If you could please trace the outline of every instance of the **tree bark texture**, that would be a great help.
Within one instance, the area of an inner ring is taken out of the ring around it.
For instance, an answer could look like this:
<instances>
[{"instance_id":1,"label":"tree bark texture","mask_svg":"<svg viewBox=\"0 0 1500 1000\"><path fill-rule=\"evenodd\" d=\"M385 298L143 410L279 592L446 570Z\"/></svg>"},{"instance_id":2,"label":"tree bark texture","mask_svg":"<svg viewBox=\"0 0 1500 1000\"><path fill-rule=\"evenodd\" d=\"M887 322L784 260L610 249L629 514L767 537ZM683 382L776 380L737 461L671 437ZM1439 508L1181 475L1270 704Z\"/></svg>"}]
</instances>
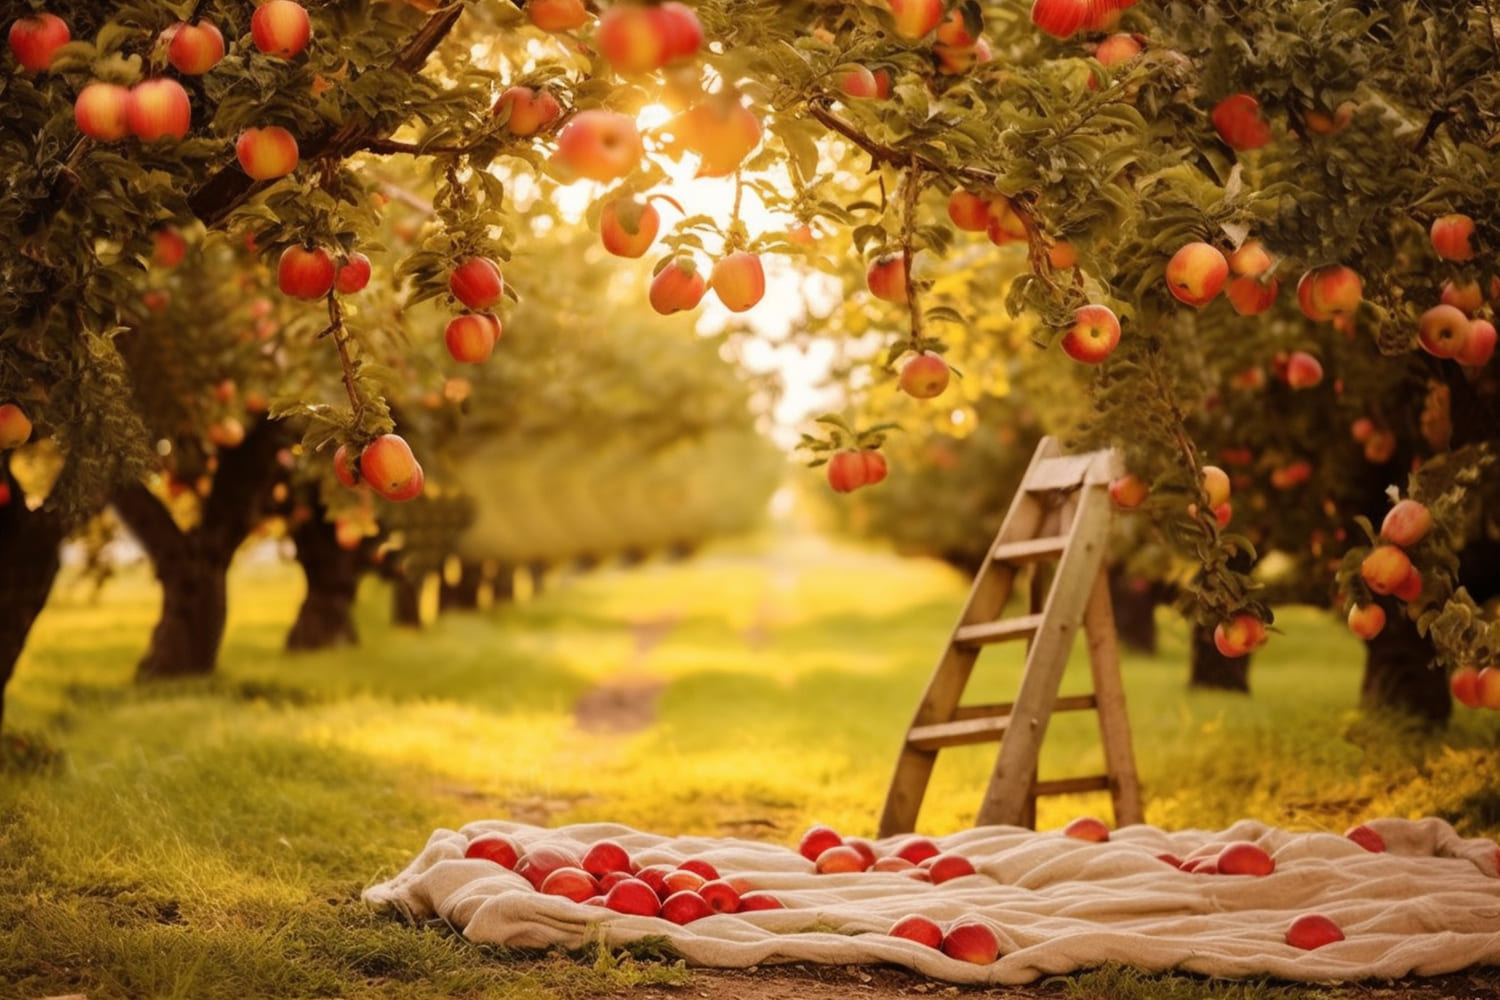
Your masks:
<instances>
[{"instance_id":1,"label":"tree bark texture","mask_svg":"<svg viewBox=\"0 0 1500 1000\"><path fill-rule=\"evenodd\" d=\"M359 584L370 565L370 543L366 541L351 549L339 545L334 524L325 519L326 510L318 503L310 516L296 525L292 532L297 558L306 580L306 594L284 644L288 651L310 651L358 644L359 638L353 615Z\"/></svg>"},{"instance_id":2,"label":"tree bark texture","mask_svg":"<svg viewBox=\"0 0 1500 1000\"><path fill-rule=\"evenodd\" d=\"M46 510L28 511L19 486L9 473L9 462L0 457L0 481L9 493L8 503L0 507L0 725L4 717L4 692L13 674L33 623L45 604L59 570L59 547L67 531L62 518Z\"/></svg>"}]
</instances>

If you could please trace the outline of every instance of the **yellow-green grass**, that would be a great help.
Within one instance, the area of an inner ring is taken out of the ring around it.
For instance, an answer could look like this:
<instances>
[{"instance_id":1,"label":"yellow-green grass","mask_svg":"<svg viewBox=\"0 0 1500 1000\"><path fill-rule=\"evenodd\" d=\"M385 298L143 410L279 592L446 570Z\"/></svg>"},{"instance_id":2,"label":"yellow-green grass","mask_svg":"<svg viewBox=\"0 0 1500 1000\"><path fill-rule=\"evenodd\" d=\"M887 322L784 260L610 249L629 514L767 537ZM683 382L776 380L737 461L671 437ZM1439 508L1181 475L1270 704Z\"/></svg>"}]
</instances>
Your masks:
<instances>
[{"instance_id":1,"label":"yellow-green grass","mask_svg":"<svg viewBox=\"0 0 1500 1000\"><path fill-rule=\"evenodd\" d=\"M247 563L232 578L230 625L218 674L210 680L135 688L130 676L153 623L158 598L146 573L129 571L98 598L65 584L39 621L9 694L8 723L65 751L58 772L0 774L0 982L25 997L79 991L94 997L414 996L579 997L681 973L671 963L518 959L469 945L442 927L408 928L359 904L359 889L399 871L435 829L491 817L553 825L606 819L665 834L729 834L792 843L811 822L827 822L849 834L872 835L901 734L965 596L968 580L939 565L838 548L800 535L757 550L741 545L696 560L564 579L530 602L444 618L422 634L389 627L387 590L372 579L360 595L361 649L290 657L279 646L301 594L295 566ZM1247 816L1298 829L1339 830L1370 815L1446 816L1468 835L1500 835L1500 727L1494 714L1461 710L1447 733L1422 737L1356 712L1362 650L1325 612L1290 608L1252 670L1253 696L1188 691L1184 630L1166 612L1158 657L1127 655L1123 668L1150 823L1215 829ZM990 746L943 753L919 826L936 835L970 826L995 750ZM607 732L578 725L574 704L597 685L659 685L652 718L640 729ZM1097 771L1101 762L1091 713L1055 718L1042 763L1043 777ZM1004 700L1014 691L1021 647L987 649L971 686L971 700ZM1044 798L1038 826L1053 828L1084 812L1109 817L1106 797ZM1079 648L1063 687L1087 688L1087 665Z\"/></svg>"}]
</instances>

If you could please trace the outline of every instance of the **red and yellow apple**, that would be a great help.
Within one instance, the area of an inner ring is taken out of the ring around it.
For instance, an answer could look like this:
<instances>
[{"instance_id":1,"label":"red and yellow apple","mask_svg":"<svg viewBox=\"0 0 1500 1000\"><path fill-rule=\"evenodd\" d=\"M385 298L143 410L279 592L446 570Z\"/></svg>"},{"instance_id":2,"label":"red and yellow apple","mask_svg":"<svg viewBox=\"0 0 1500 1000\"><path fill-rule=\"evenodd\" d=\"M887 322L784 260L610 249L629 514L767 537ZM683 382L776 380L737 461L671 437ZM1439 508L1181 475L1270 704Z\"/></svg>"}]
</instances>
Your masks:
<instances>
[{"instance_id":1,"label":"red and yellow apple","mask_svg":"<svg viewBox=\"0 0 1500 1000\"><path fill-rule=\"evenodd\" d=\"M1382 595L1392 594L1407 578L1412 568L1411 560L1402 549L1392 543L1376 546L1361 562L1361 577L1374 593Z\"/></svg>"},{"instance_id":2,"label":"red and yellow apple","mask_svg":"<svg viewBox=\"0 0 1500 1000\"><path fill-rule=\"evenodd\" d=\"M263 128L248 128L241 132L236 142L236 156L242 170L254 180L266 180L282 177L292 172L298 166L300 153L296 138L287 130L279 126L268 126Z\"/></svg>"},{"instance_id":3,"label":"red and yellow apple","mask_svg":"<svg viewBox=\"0 0 1500 1000\"><path fill-rule=\"evenodd\" d=\"M1199 241L1186 244L1175 252L1167 265L1165 275L1170 292L1179 300L1196 308L1204 306L1216 297L1222 289L1228 276L1228 265L1223 253L1209 243Z\"/></svg>"},{"instance_id":4,"label":"red and yellow apple","mask_svg":"<svg viewBox=\"0 0 1500 1000\"><path fill-rule=\"evenodd\" d=\"M282 293L299 299L312 300L323 298L333 286L337 269L332 258L322 247L307 247L294 244L283 250L278 262L278 286Z\"/></svg>"},{"instance_id":5,"label":"red and yellow apple","mask_svg":"<svg viewBox=\"0 0 1500 1000\"><path fill-rule=\"evenodd\" d=\"M941 948L943 933L941 927L929 917L919 914L910 914L899 919L886 934L890 936L905 939L935 949Z\"/></svg>"},{"instance_id":6,"label":"red and yellow apple","mask_svg":"<svg viewBox=\"0 0 1500 1000\"><path fill-rule=\"evenodd\" d=\"M39 12L31 15L20 17L11 24L8 34L8 44L14 56L25 70L34 73L49 69L56 51L72 39L68 25L59 16L46 12Z\"/></svg>"},{"instance_id":7,"label":"red and yellow apple","mask_svg":"<svg viewBox=\"0 0 1500 1000\"><path fill-rule=\"evenodd\" d=\"M886 0L895 22L896 35L909 40L921 39L938 27L944 16L942 0Z\"/></svg>"},{"instance_id":8,"label":"red and yellow apple","mask_svg":"<svg viewBox=\"0 0 1500 1000\"><path fill-rule=\"evenodd\" d=\"M1271 127L1260 114L1260 102L1252 95L1245 93L1237 93L1225 98L1216 105L1211 113L1211 120L1220 138L1235 151L1247 151L1261 148L1271 141Z\"/></svg>"},{"instance_id":9,"label":"red and yellow apple","mask_svg":"<svg viewBox=\"0 0 1500 1000\"><path fill-rule=\"evenodd\" d=\"M1247 655L1263 644L1267 636L1265 625L1254 615L1240 614L1225 622L1220 622L1215 628L1213 636L1216 647L1220 654L1228 658L1235 658Z\"/></svg>"},{"instance_id":10,"label":"red and yellow apple","mask_svg":"<svg viewBox=\"0 0 1500 1000\"><path fill-rule=\"evenodd\" d=\"M1430 234L1431 244L1439 256L1450 261L1461 262L1471 260L1476 254L1470 242L1476 228L1473 219L1467 215L1458 212L1437 217L1431 225Z\"/></svg>"},{"instance_id":11,"label":"red and yellow apple","mask_svg":"<svg viewBox=\"0 0 1500 1000\"><path fill-rule=\"evenodd\" d=\"M709 285L726 308L735 313L747 311L761 301L766 291L766 280L760 257L756 254L742 250L737 250L716 261L710 273Z\"/></svg>"},{"instance_id":12,"label":"red and yellow apple","mask_svg":"<svg viewBox=\"0 0 1500 1000\"><path fill-rule=\"evenodd\" d=\"M1483 707L1478 686L1479 670L1471 665L1463 665L1454 669L1449 678L1450 691L1455 700L1470 708Z\"/></svg>"},{"instance_id":13,"label":"red and yellow apple","mask_svg":"<svg viewBox=\"0 0 1500 1000\"><path fill-rule=\"evenodd\" d=\"M1077 817L1068 823L1062 830L1063 835L1073 839L1097 843L1107 842L1109 838L1109 828L1100 820L1091 816Z\"/></svg>"},{"instance_id":14,"label":"red and yellow apple","mask_svg":"<svg viewBox=\"0 0 1500 1000\"><path fill-rule=\"evenodd\" d=\"M1273 277L1268 280L1252 276L1242 275L1231 278L1225 286L1225 294L1236 313L1242 316L1258 315L1270 309L1275 303L1279 289L1279 280Z\"/></svg>"},{"instance_id":15,"label":"red and yellow apple","mask_svg":"<svg viewBox=\"0 0 1500 1000\"><path fill-rule=\"evenodd\" d=\"M459 363L478 364L485 362L491 355L495 345L501 335L501 324L498 318L487 312L471 312L455 317L447 323L444 334L445 346L450 356Z\"/></svg>"},{"instance_id":16,"label":"red and yellow apple","mask_svg":"<svg viewBox=\"0 0 1500 1000\"><path fill-rule=\"evenodd\" d=\"M506 130L515 136L526 137L534 135L550 125L560 117L562 109L559 101L550 91L517 85L508 88L501 93L493 106L491 114L495 117L504 117Z\"/></svg>"},{"instance_id":17,"label":"red and yellow apple","mask_svg":"<svg viewBox=\"0 0 1500 1000\"><path fill-rule=\"evenodd\" d=\"M1087 304L1075 310L1073 324L1061 339L1061 346L1064 352L1075 361L1088 364L1100 364L1114 351L1120 340L1121 326L1114 312L1106 306L1099 304Z\"/></svg>"},{"instance_id":18,"label":"red and yellow apple","mask_svg":"<svg viewBox=\"0 0 1500 1000\"><path fill-rule=\"evenodd\" d=\"M1408 548L1420 542L1432 526L1431 512L1425 504L1407 497L1397 502L1386 515L1381 524L1380 534L1383 539L1403 548Z\"/></svg>"},{"instance_id":19,"label":"red and yellow apple","mask_svg":"<svg viewBox=\"0 0 1500 1000\"><path fill-rule=\"evenodd\" d=\"M251 28L252 40L257 49L266 54L290 60L308 45L311 34L311 25L306 9L294 0L268 0L255 10L251 17Z\"/></svg>"},{"instance_id":20,"label":"red and yellow apple","mask_svg":"<svg viewBox=\"0 0 1500 1000\"><path fill-rule=\"evenodd\" d=\"M547 32L560 32L569 31L586 24L590 16L583 0L529 0L525 5L526 15L533 25Z\"/></svg>"},{"instance_id":21,"label":"red and yellow apple","mask_svg":"<svg viewBox=\"0 0 1500 1000\"><path fill-rule=\"evenodd\" d=\"M903 253L888 253L878 258L869 265L866 276L869 289L879 299L896 303L906 303L908 299L906 262Z\"/></svg>"},{"instance_id":22,"label":"red and yellow apple","mask_svg":"<svg viewBox=\"0 0 1500 1000\"><path fill-rule=\"evenodd\" d=\"M1418 330L1418 342L1425 351L1439 358L1454 358L1464 351L1472 331L1471 321L1461 310L1451 305L1440 304L1425 311L1419 319Z\"/></svg>"},{"instance_id":23,"label":"red and yellow apple","mask_svg":"<svg viewBox=\"0 0 1500 1000\"><path fill-rule=\"evenodd\" d=\"M181 139L185 137L191 125L191 106L187 92L178 81L168 78L154 78L139 83L130 89L126 112L130 132L143 141L150 142L166 137Z\"/></svg>"},{"instance_id":24,"label":"red and yellow apple","mask_svg":"<svg viewBox=\"0 0 1500 1000\"><path fill-rule=\"evenodd\" d=\"M462 259L450 273L448 283L450 293L467 308L473 310L486 310L498 304L504 298L504 282L500 267L492 260L486 257L475 256Z\"/></svg>"},{"instance_id":25,"label":"red and yellow apple","mask_svg":"<svg viewBox=\"0 0 1500 1000\"><path fill-rule=\"evenodd\" d=\"M1354 635L1366 640L1372 639L1384 629L1387 617L1383 607L1372 602L1364 605L1354 605L1350 608L1347 618L1347 626Z\"/></svg>"},{"instance_id":26,"label":"red and yellow apple","mask_svg":"<svg viewBox=\"0 0 1500 1000\"><path fill-rule=\"evenodd\" d=\"M1320 914L1305 914L1296 918L1290 925L1285 934L1285 940L1288 945L1303 950L1313 950L1345 939L1343 932L1334 921Z\"/></svg>"},{"instance_id":27,"label":"red and yellow apple","mask_svg":"<svg viewBox=\"0 0 1500 1000\"><path fill-rule=\"evenodd\" d=\"M899 389L915 399L928 399L936 397L946 390L951 378L951 369L941 355L931 351L925 351L910 358L903 364L898 379Z\"/></svg>"},{"instance_id":28,"label":"red and yellow apple","mask_svg":"<svg viewBox=\"0 0 1500 1000\"><path fill-rule=\"evenodd\" d=\"M640 258L656 240L661 221L659 213L650 202L623 195L606 202L601 211L600 222L601 242L607 251L617 256L628 258Z\"/></svg>"},{"instance_id":29,"label":"red and yellow apple","mask_svg":"<svg viewBox=\"0 0 1500 1000\"><path fill-rule=\"evenodd\" d=\"M701 301L707 290L707 283L705 277L692 258L677 256L666 261L655 274L649 288L648 299L653 309L661 314L666 315L695 308Z\"/></svg>"},{"instance_id":30,"label":"red and yellow apple","mask_svg":"<svg viewBox=\"0 0 1500 1000\"><path fill-rule=\"evenodd\" d=\"M378 494L388 499L394 499L405 495L414 482L420 483L422 470L406 441L398 434L388 433L375 438L362 450L360 458L360 469L362 478Z\"/></svg>"},{"instance_id":31,"label":"red and yellow apple","mask_svg":"<svg viewBox=\"0 0 1500 1000\"><path fill-rule=\"evenodd\" d=\"M1310 353L1297 351L1291 354L1287 362L1285 377L1286 384L1293 389L1311 388L1321 383L1323 376L1323 369L1320 361Z\"/></svg>"},{"instance_id":32,"label":"red and yellow apple","mask_svg":"<svg viewBox=\"0 0 1500 1000\"><path fill-rule=\"evenodd\" d=\"M12 403L0 404L0 451L10 450L19 447L30 439L33 429L33 425L27 414L18 404Z\"/></svg>"},{"instance_id":33,"label":"red and yellow apple","mask_svg":"<svg viewBox=\"0 0 1500 1000\"><path fill-rule=\"evenodd\" d=\"M614 181L632 172L639 164L644 154L641 136L633 119L627 115L603 109L589 109L576 114L561 130L552 163L568 178L580 177L601 182Z\"/></svg>"},{"instance_id":34,"label":"red and yellow apple","mask_svg":"<svg viewBox=\"0 0 1500 1000\"><path fill-rule=\"evenodd\" d=\"M1474 369L1488 364L1495 351L1497 342L1497 331L1493 323L1485 319L1472 319L1470 323L1470 334L1463 347L1453 358L1463 365Z\"/></svg>"},{"instance_id":35,"label":"red and yellow apple","mask_svg":"<svg viewBox=\"0 0 1500 1000\"><path fill-rule=\"evenodd\" d=\"M1127 474L1111 481L1109 485L1109 494L1114 505L1121 509L1133 509L1143 504L1149 494L1149 487L1143 480L1132 474Z\"/></svg>"},{"instance_id":36,"label":"red and yellow apple","mask_svg":"<svg viewBox=\"0 0 1500 1000\"><path fill-rule=\"evenodd\" d=\"M85 86L76 97L74 105L75 122L80 132L89 137L101 141L115 141L129 134L128 110L130 105L130 91L125 87L109 83L95 82Z\"/></svg>"},{"instance_id":37,"label":"red and yellow apple","mask_svg":"<svg viewBox=\"0 0 1500 1000\"><path fill-rule=\"evenodd\" d=\"M940 948L950 958L981 965L991 964L998 959L1001 947L998 935L989 924L976 918L959 918L945 931Z\"/></svg>"},{"instance_id":38,"label":"red and yellow apple","mask_svg":"<svg viewBox=\"0 0 1500 1000\"><path fill-rule=\"evenodd\" d=\"M200 20L194 24L180 22L169 29L168 60L177 71L185 75L201 75L213 68L225 55L225 43L221 32L212 22Z\"/></svg>"},{"instance_id":39,"label":"red and yellow apple","mask_svg":"<svg viewBox=\"0 0 1500 1000\"><path fill-rule=\"evenodd\" d=\"M1214 860L1219 874L1232 875L1248 875L1262 877L1272 874L1275 869L1275 861L1261 846L1249 841L1235 841L1222 848Z\"/></svg>"},{"instance_id":40,"label":"red and yellow apple","mask_svg":"<svg viewBox=\"0 0 1500 1000\"><path fill-rule=\"evenodd\" d=\"M372 274L371 262L365 254L354 251L337 264L335 278L335 289L341 294L353 294L365 289Z\"/></svg>"}]
</instances>

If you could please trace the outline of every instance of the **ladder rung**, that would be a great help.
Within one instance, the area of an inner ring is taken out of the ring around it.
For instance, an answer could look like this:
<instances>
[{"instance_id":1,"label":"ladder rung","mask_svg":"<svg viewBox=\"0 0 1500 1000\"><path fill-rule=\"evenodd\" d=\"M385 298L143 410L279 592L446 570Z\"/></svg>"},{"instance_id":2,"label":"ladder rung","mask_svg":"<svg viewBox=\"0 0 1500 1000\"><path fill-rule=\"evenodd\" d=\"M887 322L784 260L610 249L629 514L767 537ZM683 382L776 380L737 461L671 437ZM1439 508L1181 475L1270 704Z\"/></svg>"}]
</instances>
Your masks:
<instances>
[{"instance_id":1,"label":"ladder rung","mask_svg":"<svg viewBox=\"0 0 1500 1000\"><path fill-rule=\"evenodd\" d=\"M1034 794L1040 796L1078 793L1092 791L1108 791L1111 787L1111 778L1107 775L1097 775L1037 782L1034 787Z\"/></svg>"},{"instance_id":2,"label":"ladder rung","mask_svg":"<svg viewBox=\"0 0 1500 1000\"><path fill-rule=\"evenodd\" d=\"M1023 485L1026 490L1034 492L1072 488L1082 485L1086 476L1096 460L1096 452L1077 455L1056 456L1043 459L1031 468L1024 477Z\"/></svg>"},{"instance_id":3,"label":"ladder rung","mask_svg":"<svg viewBox=\"0 0 1500 1000\"><path fill-rule=\"evenodd\" d=\"M1008 717L994 715L914 727L907 733L907 744L919 750L936 750L941 748L999 741L1008 725Z\"/></svg>"},{"instance_id":4,"label":"ladder rung","mask_svg":"<svg viewBox=\"0 0 1500 1000\"><path fill-rule=\"evenodd\" d=\"M1029 638L1039 632L1044 620L1044 614L1033 614L994 622L961 626L955 631L953 643L963 645L983 645L1020 638Z\"/></svg>"},{"instance_id":5,"label":"ladder rung","mask_svg":"<svg viewBox=\"0 0 1500 1000\"><path fill-rule=\"evenodd\" d=\"M984 704L960 705L954 710L952 718L958 720L1004 716L1011 714L1014 707L1012 703L986 703ZM1097 699L1094 693L1075 695L1061 696L1056 699L1053 708L1053 712L1066 711L1093 710L1097 709Z\"/></svg>"},{"instance_id":6,"label":"ladder rung","mask_svg":"<svg viewBox=\"0 0 1500 1000\"><path fill-rule=\"evenodd\" d=\"M1068 540L1066 536L1052 536L1022 541L1002 543L995 545L990 556L995 562L1013 565L1017 565L1060 556L1066 547Z\"/></svg>"}]
</instances>

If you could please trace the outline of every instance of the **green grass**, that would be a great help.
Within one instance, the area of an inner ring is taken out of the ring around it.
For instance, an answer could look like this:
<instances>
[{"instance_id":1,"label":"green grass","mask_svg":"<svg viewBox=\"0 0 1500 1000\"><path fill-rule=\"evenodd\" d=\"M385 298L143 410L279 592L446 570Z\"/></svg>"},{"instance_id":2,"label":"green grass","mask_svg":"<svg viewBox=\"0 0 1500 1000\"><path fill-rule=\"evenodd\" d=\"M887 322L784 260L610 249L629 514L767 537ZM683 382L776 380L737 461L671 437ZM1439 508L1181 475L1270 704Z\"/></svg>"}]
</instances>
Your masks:
<instances>
[{"instance_id":1,"label":"green grass","mask_svg":"<svg viewBox=\"0 0 1500 1000\"><path fill-rule=\"evenodd\" d=\"M969 581L936 565L841 549L803 537L764 551L742 545L690 562L571 578L529 603L444 619L420 636L387 625L388 593L374 580L362 591L360 651L285 657L279 647L301 593L294 566L241 567L232 578L231 623L217 677L137 689L130 676L155 619L157 595L145 572L129 572L95 600L65 581L38 624L9 693L9 724L63 751L56 770L0 772L0 998L83 992L92 998L435 997L576 998L687 975L673 964L606 955L517 956L471 945L442 926L410 928L361 904L360 889L403 868L434 828L499 817L551 825L609 819L664 834L731 834L790 843L813 821L871 836L904 726L962 602ZM1500 835L1500 727L1494 714L1463 711L1441 737L1419 737L1355 712L1362 651L1326 614L1291 608L1278 617L1284 632L1254 663L1252 697L1187 691L1184 632L1167 615L1160 657L1128 657L1123 668L1149 823L1217 829L1246 816L1297 829L1340 830L1367 816L1445 816L1467 835ZM993 747L943 753L919 825L935 835L969 826L993 758ZM589 732L576 726L572 706L591 687L628 677L661 683L655 723L634 732ZM1057 717L1041 764L1044 778L1100 768L1092 714ZM972 700L1008 699L1019 671L1019 647L997 647L982 656ZM1038 826L1051 829L1084 812L1109 816L1104 797L1042 800ZM1142 994L1207 996L1191 977L1143 978ZM1121 973L1101 970L1069 981L1077 997L1120 989ZM1087 687L1081 645L1064 689ZM1307 992L1267 986L1245 995L1278 1000Z\"/></svg>"}]
</instances>

